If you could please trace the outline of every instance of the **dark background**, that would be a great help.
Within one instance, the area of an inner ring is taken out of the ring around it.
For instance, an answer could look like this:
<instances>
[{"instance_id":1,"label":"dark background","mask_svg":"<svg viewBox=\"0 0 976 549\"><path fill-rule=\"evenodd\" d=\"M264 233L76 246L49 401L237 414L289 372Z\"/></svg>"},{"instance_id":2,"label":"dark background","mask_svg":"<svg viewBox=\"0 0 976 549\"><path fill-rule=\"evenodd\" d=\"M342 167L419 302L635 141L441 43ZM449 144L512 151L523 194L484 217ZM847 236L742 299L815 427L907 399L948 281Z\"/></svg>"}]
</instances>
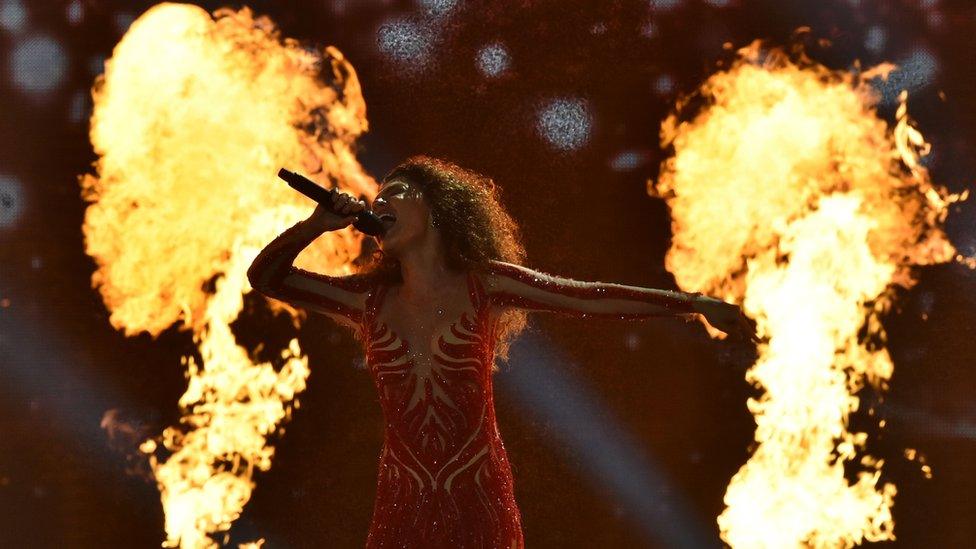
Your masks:
<instances>
[{"instance_id":1,"label":"dark background","mask_svg":"<svg viewBox=\"0 0 976 549\"><path fill-rule=\"evenodd\" d=\"M727 40L738 48L759 37L781 45L802 25L833 45L810 49L811 56L834 68L890 61L904 65L884 91L889 100L901 86L910 89L910 111L935 150L927 160L935 181L957 192L972 185L973 164L976 7L972 1L702 1L698 0L644 1L278 1L248 2L258 14L269 14L287 36L339 48L356 67L366 100L370 131L361 142L360 161L377 177L411 153L439 155L489 175L502 187L505 204L522 226L531 267L574 278L674 289L662 262L670 238L667 208L644 191L664 156L657 145L658 127L679 93L691 91L715 69ZM152 2L80 0L73 2L0 0L0 432L0 545L7 547L157 547L164 537L157 488L137 474L140 464L112 446L98 423L109 408L152 435L178 419L176 404L185 384L178 357L194 350L189 335L172 330L159 337L125 337L111 328L101 298L88 284L95 263L83 253L81 225L84 208L75 179L96 159L87 137L91 82L127 26ZM698 528L705 539L718 540L716 520L728 480L747 459L754 426L744 402L754 391L742 380L753 350L745 344L711 341L701 326L663 319L640 322L582 320L540 315L512 358L495 377L498 420L511 459L528 547L651 547L667 545L667 528L651 519L680 516L671 528ZM858 414L854 424L873 433L871 450L886 461L883 478L899 487L894 510L898 547L967 547L976 535L976 428L972 272L958 264L921 269L919 282L885 320L896 371L883 402L870 390L864 396L877 415ZM256 493L231 533L235 542L267 537L269 547L362 547L371 515L382 426L377 400L356 342L325 318L311 317L298 336L314 368L300 409L287 427L270 472L258 475ZM255 293L235 328L243 343L257 344L256 325L272 322L266 344L285 342L291 330L285 318L272 319ZM549 137L536 126L540 111L558 97L587 106L591 124L558 123ZM947 230L963 254L976 253L973 205L954 207ZM478 51L491 42L505 45L510 65L496 77L479 70ZM903 452L917 448L934 471L931 480ZM430 56L425 67L407 57L419 51ZM242 3L196 2L209 10ZM890 101L880 112L892 119ZM879 435L876 417L888 422Z\"/></svg>"}]
</instances>

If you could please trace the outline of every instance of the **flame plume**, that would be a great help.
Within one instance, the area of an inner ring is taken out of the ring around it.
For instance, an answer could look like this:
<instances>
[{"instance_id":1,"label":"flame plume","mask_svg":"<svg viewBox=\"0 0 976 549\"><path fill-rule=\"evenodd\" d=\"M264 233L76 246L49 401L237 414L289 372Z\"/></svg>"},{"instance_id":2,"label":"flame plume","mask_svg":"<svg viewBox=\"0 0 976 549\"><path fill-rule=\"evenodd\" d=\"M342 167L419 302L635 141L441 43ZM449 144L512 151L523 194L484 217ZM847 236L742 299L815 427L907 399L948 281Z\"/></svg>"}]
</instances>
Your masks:
<instances>
[{"instance_id":1,"label":"flame plume","mask_svg":"<svg viewBox=\"0 0 976 549\"><path fill-rule=\"evenodd\" d=\"M267 439L288 416L303 388L310 370L295 338L281 354L282 367L253 363L247 350L237 344L230 326L241 312L244 294L250 291L245 272L263 245L310 213L310 203L274 176L283 165L316 174L321 183L333 182L354 195L375 196L376 184L359 166L353 150L356 138L367 129L364 102L354 70L334 47L319 55L290 39L281 40L273 23L265 17L254 17L249 9L208 12L191 5L164 3L151 8L132 24L93 86L94 109L89 137L98 156L96 174L80 177L83 197L89 202L83 225L86 250L99 266L91 279L110 312L111 325L131 336L146 331L154 337L172 325L191 332L201 358L183 357L189 387L178 402L184 414L180 424L143 443L159 487L165 515L166 546L216 547L211 535L228 529L252 494L254 469L268 470L274 452ZM361 235L348 229L323 235L296 262L303 268L339 275L355 272L350 261L360 252ZM323 82L320 68L327 63L332 67L331 82ZM271 301L276 311L289 311L297 321L301 312ZM164 444L168 458L156 458L158 443ZM204 290L215 279L215 290Z\"/></svg>"},{"instance_id":2,"label":"flame plume","mask_svg":"<svg viewBox=\"0 0 976 549\"><path fill-rule=\"evenodd\" d=\"M955 252L941 228L951 202L966 198L933 185L919 159L928 146L907 117L904 92L893 131L875 112L878 97L867 82L892 70L890 64L859 74L828 70L803 55L764 50L758 41L740 50L729 68L710 77L697 91L706 105L691 113L691 99L684 99L662 125L662 144L674 146L674 155L663 163L659 180L648 184L649 193L666 198L673 215L673 242L665 263L683 289L708 293L742 305L768 342L759 345L759 357L746 379L764 392L747 403L757 422L755 453L731 480L724 497L727 507L718 518L722 539L735 548L839 547L894 538L891 510L896 486L879 482L883 461L865 453L866 433L848 431L848 418L860 405L855 393L868 383L883 391L893 369L879 317L890 308L895 286L912 287L912 266L950 261Z\"/></svg>"}]
</instances>

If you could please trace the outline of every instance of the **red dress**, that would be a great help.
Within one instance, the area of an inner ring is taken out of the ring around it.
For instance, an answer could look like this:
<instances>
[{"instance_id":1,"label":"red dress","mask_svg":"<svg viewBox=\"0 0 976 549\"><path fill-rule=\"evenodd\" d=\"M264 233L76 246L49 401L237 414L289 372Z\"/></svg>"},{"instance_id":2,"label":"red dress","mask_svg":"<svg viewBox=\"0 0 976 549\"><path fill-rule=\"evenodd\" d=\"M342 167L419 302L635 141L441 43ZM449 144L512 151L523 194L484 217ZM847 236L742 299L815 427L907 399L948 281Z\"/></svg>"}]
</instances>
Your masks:
<instances>
[{"instance_id":1,"label":"red dress","mask_svg":"<svg viewBox=\"0 0 976 549\"><path fill-rule=\"evenodd\" d=\"M363 317L367 368L375 382L386 424L373 517L367 540L366 548L524 548L520 514L515 501L511 468L497 426L493 401L491 376L494 353L494 326L488 313L486 295L476 275L467 274L468 293L473 307L437 336L437 345L429 351L429 360L416 360L408 354L409 344L376 318L389 286L381 286L370 292Z\"/></svg>"},{"instance_id":2,"label":"red dress","mask_svg":"<svg viewBox=\"0 0 976 549\"><path fill-rule=\"evenodd\" d=\"M295 257L317 235L305 233L299 224L279 236L263 250L247 273L250 283L262 294L325 314L358 332L364 343L367 367L375 383L385 421L384 443L381 454L374 511L366 542L367 549L393 548L508 549L524 547L520 512L514 498L512 473L496 421L492 388L496 317L489 312L489 305L555 312L576 317L634 319L694 313L688 294L598 282L584 282L549 275L507 263L491 261L482 275L468 271L467 282L471 308L448 326L440 326L435 347L412 353L407 342L377 318L389 286L371 284L362 276L334 277L306 271L292 266ZM491 285L487 291L480 276Z\"/></svg>"},{"instance_id":3,"label":"red dress","mask_svg":"<svg viewBox=\"0 0 976 549\"><path fill-rule=\"evenodd\" d=\"M392 548L474 548L511 549L524 547L520 513L514 498L512 472L496 422L491 375L494 358L495 317L488 312L489 305L517 307L530 310L554 312L570 316L635 320L658 316L693 313L689 294L566 279L499 262L491 262L487 272L496 285L489 294L477 274L467 273L468 294L473 308L437 336L437 345L428 361L415 361L408 355L409 344L376 318L389 287L374 288L368 295L362 321L367 366L377 388L386 424L373 517L368 536L367 549Z\"/></svg>"}]
</instances>

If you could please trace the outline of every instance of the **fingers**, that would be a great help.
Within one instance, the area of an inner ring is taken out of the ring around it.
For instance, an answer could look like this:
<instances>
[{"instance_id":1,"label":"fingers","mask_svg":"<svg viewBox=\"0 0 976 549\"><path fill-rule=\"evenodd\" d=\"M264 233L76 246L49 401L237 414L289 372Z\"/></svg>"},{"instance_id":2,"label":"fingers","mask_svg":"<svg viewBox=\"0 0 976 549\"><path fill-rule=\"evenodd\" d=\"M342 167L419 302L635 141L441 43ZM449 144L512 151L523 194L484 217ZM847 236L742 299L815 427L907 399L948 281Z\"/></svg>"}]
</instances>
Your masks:
<instances>
[{"instance_id":1,"label":"fingers","mask_svg":"<svg viewBox=\"0 0 976 549\"><path fill-rule=\"evenodd\" d=\"M729 319L728 326L740 339L747 339L755 343L761 342L756 333L755 326L750 321L739 306L734 306L732 313L734 317Z\"/></svg>"},{"instance_id":2,"label":"fingers","mask_svg":"<svg viewBox=\"0 0 976 549\"><path fill-rule=\"evenodd\" d=\"M357 214L366 209L365 203L361 200L354 199L351 195L337 191L332 196L334 209L337 214L342 215Z\"/></svg>"},{"instance_id":3,"label":"fingers","mask_svg":"<svg viewBox=\"0 0 976 549\"><path fill-rule=\"evenodd\" d=\"M737 339L744 340L749 340L758 345L761 341L756 332L756 328L753 323L737 307L733 318L725 317L721 323L721 326L717 326L723 331Z\"/></svg>"}]
</instances>

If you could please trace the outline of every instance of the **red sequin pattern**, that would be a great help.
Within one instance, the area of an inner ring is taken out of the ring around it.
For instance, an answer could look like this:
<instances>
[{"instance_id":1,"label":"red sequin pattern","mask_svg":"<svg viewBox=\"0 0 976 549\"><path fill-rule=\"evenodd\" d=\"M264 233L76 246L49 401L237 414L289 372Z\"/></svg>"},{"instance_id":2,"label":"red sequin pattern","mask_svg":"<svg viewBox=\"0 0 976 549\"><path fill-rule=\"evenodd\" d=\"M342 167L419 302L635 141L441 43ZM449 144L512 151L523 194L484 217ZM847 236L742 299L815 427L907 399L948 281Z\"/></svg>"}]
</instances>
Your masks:
<instances>
[{"instance_id":1,"label":"red sequin pattern","mask_svg":"<svg viewBox=\"0 0 976 549\"><path fill-rule=\"evenodd\" d=\"M376 318L388 288L380 285L367 299L364 326L367 366L377 388L386 424L384 443L380 459L376 500L366 548L524 548L520 513L515 502L511 469L497 426L492 395L491 370L494 340L486 295L478 278L470 272L467 279L472 308L439 334L427 357L419 359L410 352L408 343Z\"/></svg>"}]
</instances>

